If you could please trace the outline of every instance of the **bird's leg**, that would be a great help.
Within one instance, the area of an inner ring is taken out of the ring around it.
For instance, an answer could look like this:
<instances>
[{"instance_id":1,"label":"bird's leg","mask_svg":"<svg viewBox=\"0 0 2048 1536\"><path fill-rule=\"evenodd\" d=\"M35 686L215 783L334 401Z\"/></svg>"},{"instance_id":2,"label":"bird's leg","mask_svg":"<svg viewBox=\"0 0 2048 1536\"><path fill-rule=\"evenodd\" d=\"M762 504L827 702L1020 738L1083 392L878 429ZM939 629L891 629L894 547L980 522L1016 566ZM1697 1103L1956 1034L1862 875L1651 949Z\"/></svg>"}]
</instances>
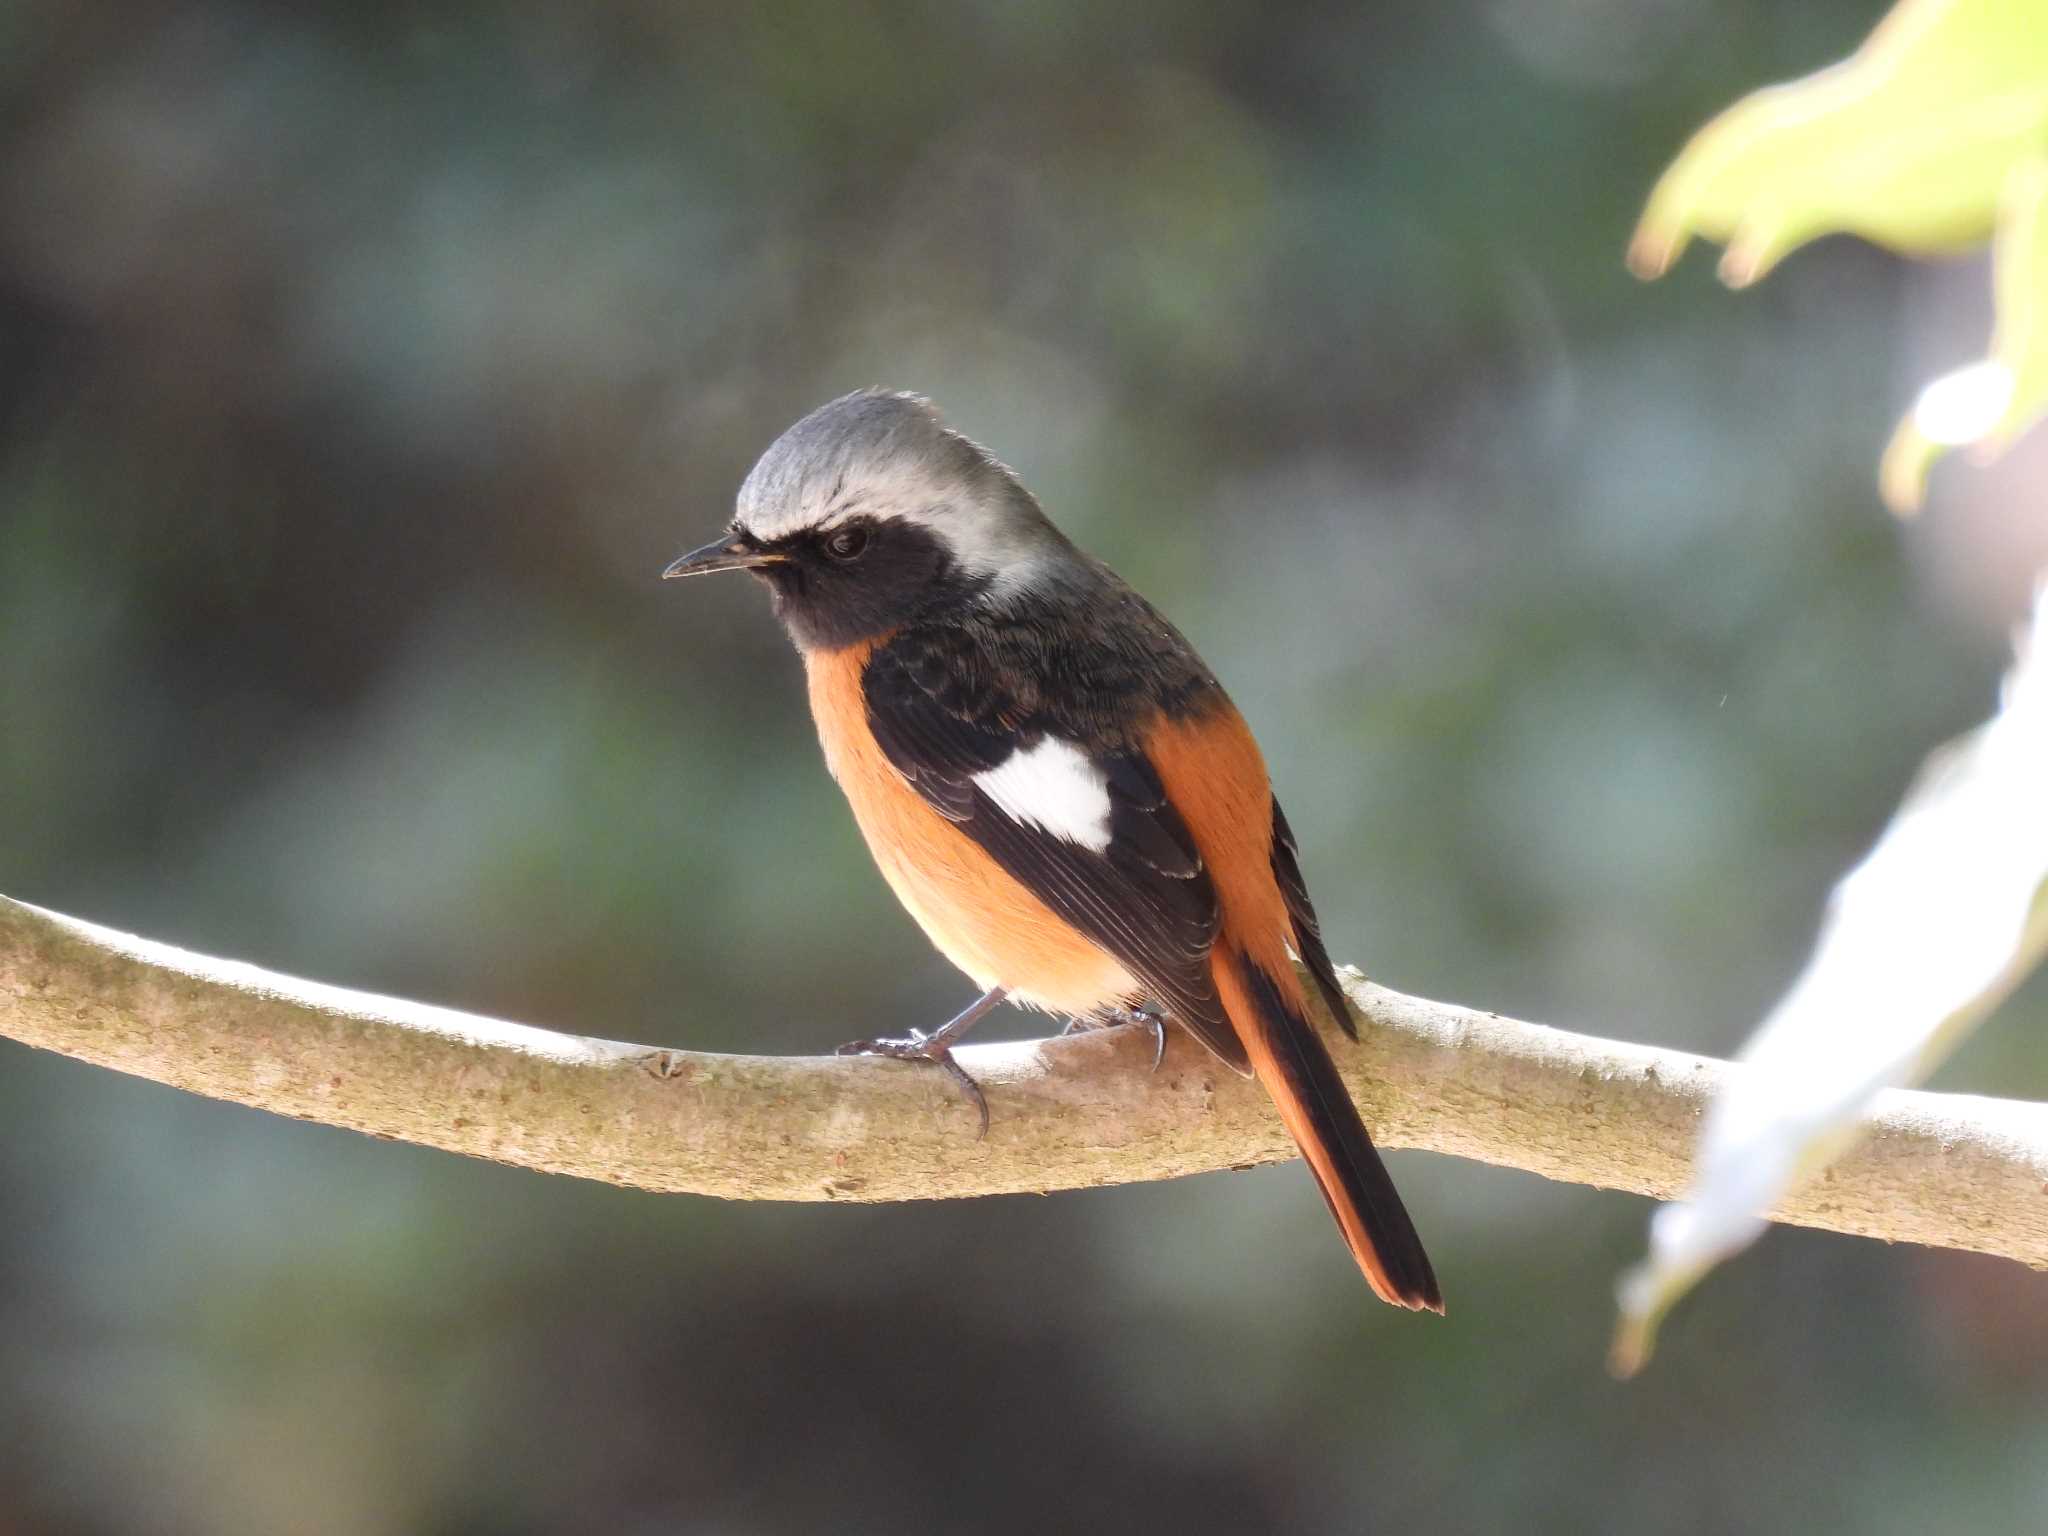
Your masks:
<instances>
[{"instance_id":1,"label":"bird's leg","mask_svg":"<svg viewBox=\"0 0 2048 1536\"><path fill-rule=\"evenodd\" d=\"M1163 1060L1166 1039L1164 1014L1150 1004L1134 1005L1110 1004L1091 1015L1070 1017L1060 1035L1125 1025L1144 1028L1150 1032L1154 1046L1152 1068L1155 1073Z\"/></svg>"},{"instance_id":2,"label":"bird's leg","mask_svg":"<svg viewBox=\"0 0 2048 1536\"><path fill-rule=\"evenodd\" d=\"M995 987L931 1034L913 1028L906 1037L888 1037L853 1041L839 1047L837 1054L882 1056L894 1059L928 1061L941 1067L959 1083L980 1114L980 1136L985 1138L991 1121L986 1096L978 1083L960 1066L950 1049L973 1025L1003 1002L1008 992L1002 987Z\"/></svg>"}]
</instances>

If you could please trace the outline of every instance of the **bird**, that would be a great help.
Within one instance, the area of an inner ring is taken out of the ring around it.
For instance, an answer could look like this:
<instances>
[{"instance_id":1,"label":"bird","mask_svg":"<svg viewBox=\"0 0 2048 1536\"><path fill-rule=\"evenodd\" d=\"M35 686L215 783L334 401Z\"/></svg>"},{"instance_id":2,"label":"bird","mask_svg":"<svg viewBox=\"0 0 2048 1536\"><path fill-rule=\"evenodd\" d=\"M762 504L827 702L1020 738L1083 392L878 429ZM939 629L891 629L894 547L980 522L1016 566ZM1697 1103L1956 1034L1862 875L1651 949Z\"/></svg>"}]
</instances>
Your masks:
<instances>
[{"instance_id":1,"label":"bird","mask_svg":"<svg viewBox=\"0 0 2048 1536\"><path fill-rule=\"evenodd\" d=\"M982 993L943 1027L841 1048L937 1063L987 1104L951 1049L973 1024L1004 1001L1090 1024L1165 1017L1270 1095L1372 1291L1394 1306L1442 1312L1440 1288L1420 1238L1311 1018L1290 950L1305 966L1337 1024L1358 1038L1301 872L1300 852L1247 723L1189 642L1143 597L1059 530L1013 471L914 394L871 387L815 408L776 439L742 481L726 531L666 566L665 579L744 569L767 585L774 611L800 654L823 754L889 887L935 945Z\"/></svg>"}]
</instances>

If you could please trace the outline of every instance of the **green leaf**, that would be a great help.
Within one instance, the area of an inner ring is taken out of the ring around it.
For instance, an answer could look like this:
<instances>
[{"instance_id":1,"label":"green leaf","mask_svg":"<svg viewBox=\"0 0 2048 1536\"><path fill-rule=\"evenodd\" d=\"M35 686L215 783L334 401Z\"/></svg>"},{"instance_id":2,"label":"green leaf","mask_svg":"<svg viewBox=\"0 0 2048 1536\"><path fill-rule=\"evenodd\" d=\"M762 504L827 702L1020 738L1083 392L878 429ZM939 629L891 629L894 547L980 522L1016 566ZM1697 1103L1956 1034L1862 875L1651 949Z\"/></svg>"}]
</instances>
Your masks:
<instances>
[{"instance_id":1,"label":"green leaf","mask_svg":"<svg viewBox=\"0 0 2048 1536\"><path fill-rule=\"evenodd\" d=\"M1848 61L1803 79L1756 92L1721 114L1695 136L1656 185L1630 247L1630 265L1651 278L1669 269L1695 234L1726 244L1720 273L1734 287L1756 281L1791 250L1828 232L1850 232L1902 251L1929 255L1966 248L1990 234L2010 173L2048 148L2048 5L2041 0L1902 0Z\"/></svg>"}]
</instances>

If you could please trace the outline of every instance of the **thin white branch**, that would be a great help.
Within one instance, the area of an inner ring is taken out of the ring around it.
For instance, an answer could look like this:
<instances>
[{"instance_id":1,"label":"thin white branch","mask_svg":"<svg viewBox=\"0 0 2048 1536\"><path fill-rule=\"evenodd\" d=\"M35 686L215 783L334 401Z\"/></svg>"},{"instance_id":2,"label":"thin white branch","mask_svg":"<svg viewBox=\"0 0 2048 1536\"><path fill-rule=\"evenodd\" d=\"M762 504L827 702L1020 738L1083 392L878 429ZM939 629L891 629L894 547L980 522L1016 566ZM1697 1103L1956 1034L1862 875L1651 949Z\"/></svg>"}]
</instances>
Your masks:
<instances>
[{"instance_id":1,"label":"thin white branch","mask_svg":"<svg viewBox=\"0 0 2048 1536\"><path fill-rule=\"evenodd\" d=\"M977 1142L975 1114L943 1074L893 1062L832 1057L784 1058L667 1051L552 1032L302 981L190 954L0 898L0 1036L215 1098L515 1165L645 1188L744 1199L883 1201L1041 1191L1147 1180L1279 1160L1293 1151L1257 1085L1237 1078L1176 1032L1160 1070L1148 1072L1150 1044L1130 1030L965 1049L961 1060L987 1088L994 1128ZM1703 1105L1732 1069L1711 1059L1587 1037L1390 992L1352 977L1347 984L1365 1025L1359 1046L1331 1036L1340 1067L1383 1146L1430 1149L1576 1182L1669 1199L1684 1187ZM1892 1092L1881 1098L1869 1140L1773 1213L1780 1220L1870 1236L1977 1250L2048 1267L2048 1106L1946 1094Z\"/></svg>"}]
</instances>

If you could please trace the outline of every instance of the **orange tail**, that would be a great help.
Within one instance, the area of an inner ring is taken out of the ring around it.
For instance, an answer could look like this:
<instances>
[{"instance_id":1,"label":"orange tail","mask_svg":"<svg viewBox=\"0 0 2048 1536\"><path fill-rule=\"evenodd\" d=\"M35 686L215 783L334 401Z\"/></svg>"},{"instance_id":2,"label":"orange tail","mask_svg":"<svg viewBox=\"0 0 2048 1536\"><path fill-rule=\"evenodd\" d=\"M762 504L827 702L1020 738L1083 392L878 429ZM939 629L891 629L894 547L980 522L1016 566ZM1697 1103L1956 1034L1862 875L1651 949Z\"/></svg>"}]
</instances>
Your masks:
<instances>
[{"instance_id":1,"label":"orange tail","mask_svg":"<svg viewBox=\"0 0 2048 1536\"><path fill-rule=\"evenodd\" d=\"M1220 998L1246 1048L1253 1070L1275 1103L1286 1126L1307 1161L1355 1259L1375 1293L1386 1302L1416 1310L1444 1311L1437 1280L1415 1229L1319 1034L1307 1020L1296 987L1279 982L1227 939L1218 945L1213 961Z\"/></svg>"}]
</instances>

